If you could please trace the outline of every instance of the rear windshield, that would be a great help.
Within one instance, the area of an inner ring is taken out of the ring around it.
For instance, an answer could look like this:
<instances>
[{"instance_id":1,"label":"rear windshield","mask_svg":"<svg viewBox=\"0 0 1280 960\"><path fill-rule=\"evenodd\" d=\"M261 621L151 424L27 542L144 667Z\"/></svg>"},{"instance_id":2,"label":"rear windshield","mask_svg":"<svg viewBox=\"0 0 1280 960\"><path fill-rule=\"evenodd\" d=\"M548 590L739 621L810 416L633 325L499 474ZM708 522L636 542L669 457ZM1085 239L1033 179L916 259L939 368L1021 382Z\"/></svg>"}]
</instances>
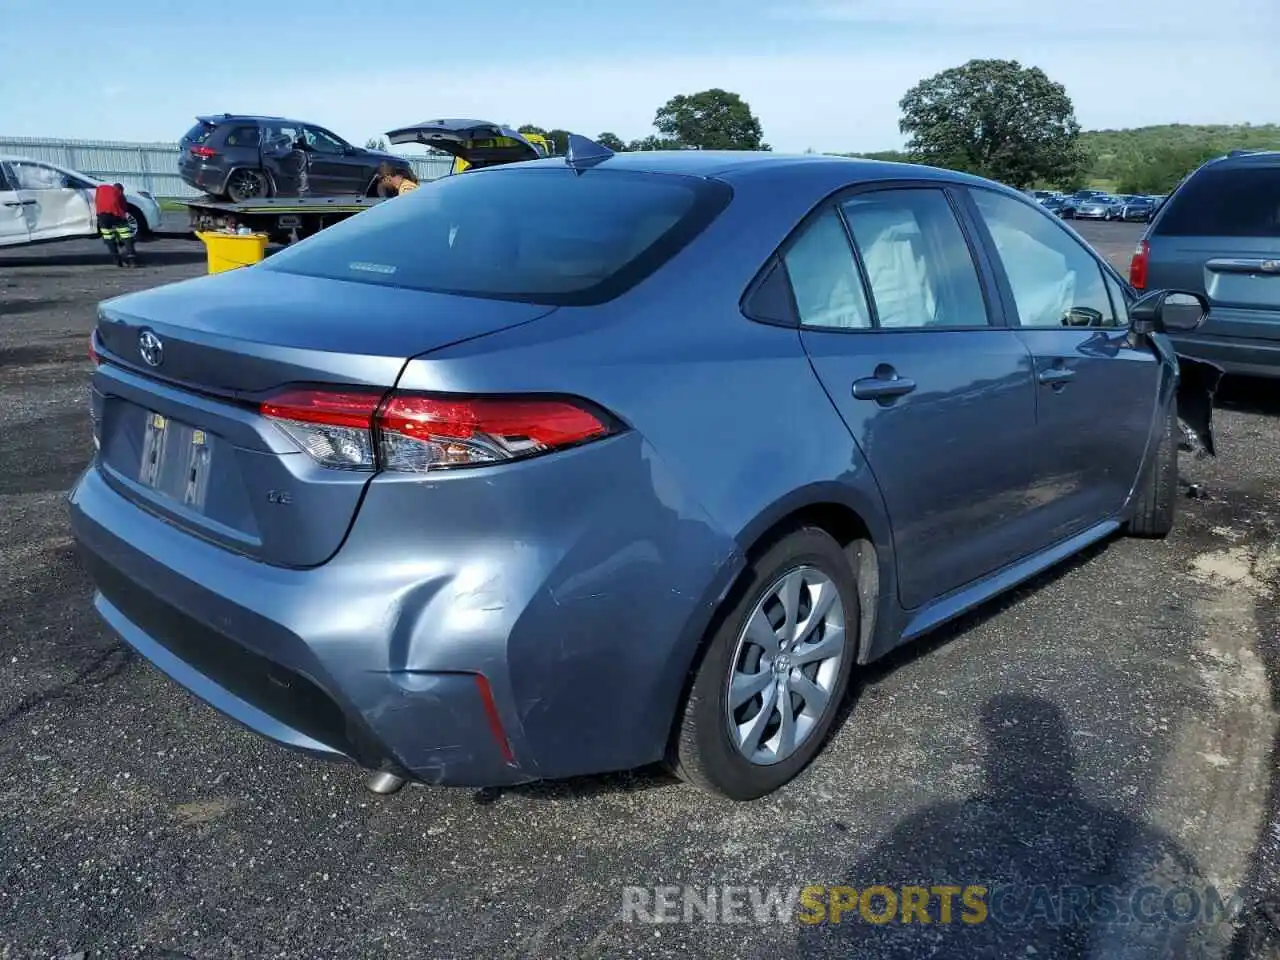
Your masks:
<instances>
[{"instance_id":1,"label":"rear windshield","mask_svg":"<svg viewBox=\"0 0 1280 960\"><path fill-rule=\"evenodd\" d=\"M186 132L183 139L193 143L202 143L215 128L214 125L201 121L199 121Z\"/></svg>"},{"instance_id":2,"label":"rear windshield","mask_svg":"<svg viewBox=\"0 0 1280 960\"><path fill-rule=\"evenodd\" d=\"M1208 167L1195 174L1166 202L1155 230L1156 235L1232 237L1280 237L1280 167L1227 167Z\"/></svg>"},{"instance_id":3,"label":"rear windshield","mask_svg":"<svg viewBox=\"0 0 1280 960\"><path fill-rule=\"evenodd\" d=\"M385 201L267 259L264 268L296 274L446 293L562 305L594 303L610 299L658 268L722 211L731 194L726 184L697 178L592 169L578 174L566 167L518 169L513 166L464 173L424 184L419 189Z\"/></svg>"}]
</instances>

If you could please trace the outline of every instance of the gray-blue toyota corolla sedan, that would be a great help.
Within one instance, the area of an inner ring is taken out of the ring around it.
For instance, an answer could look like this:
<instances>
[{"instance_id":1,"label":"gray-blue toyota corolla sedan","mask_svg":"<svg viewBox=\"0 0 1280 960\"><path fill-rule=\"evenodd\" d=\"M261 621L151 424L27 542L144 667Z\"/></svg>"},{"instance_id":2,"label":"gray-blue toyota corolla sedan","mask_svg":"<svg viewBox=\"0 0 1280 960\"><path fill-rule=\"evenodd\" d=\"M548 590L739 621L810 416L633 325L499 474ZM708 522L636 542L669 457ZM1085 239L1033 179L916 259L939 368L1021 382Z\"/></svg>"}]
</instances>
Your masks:
<instances>
[{"instance_id":1,"label":"gray-blue toyota corolla sedan","mask_svg":"<svg viewBox=\"0 0 1280 960\"><path fill-rule=\"evenodd\" d=\"M692 151L610 154L575 140L579 155L469 171L383 203L250 267L119 297L102 304L92 342L95 457L69 496L74 533L97 587L96 608L109 626L169 677L254 731L292 747L426 783L491 786L630 768L664 760L685 780L738 800L779 788L812 760L830 731L856 665L864 664L1117 530L1160 537L1174 524L1179 386L1212 389L1213 376L1182 374L1162 330L1195 328L1205 308L1198 296L1159 290L1141 298L1066 225L1021 194L984 180L930 168L834 158ZM1191 427L1208 437L1208 403L1198 403Z\"/></svg>"}]
</instances>

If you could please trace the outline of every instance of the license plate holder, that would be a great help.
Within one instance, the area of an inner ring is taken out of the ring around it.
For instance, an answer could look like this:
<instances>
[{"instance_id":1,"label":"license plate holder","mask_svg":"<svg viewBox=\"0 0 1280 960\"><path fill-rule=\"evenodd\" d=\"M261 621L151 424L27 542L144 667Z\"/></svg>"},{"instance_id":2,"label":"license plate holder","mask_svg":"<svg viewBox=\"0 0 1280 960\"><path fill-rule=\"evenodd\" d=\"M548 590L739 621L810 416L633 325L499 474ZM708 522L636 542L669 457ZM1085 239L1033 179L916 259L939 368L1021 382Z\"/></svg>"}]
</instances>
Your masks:
<instances>
[{"instance_id":1,"label":"license plate holder","mask_svg":"<svg viewBox=\"0 0 1280 960\"><path fill-rule=\"evenodd\" d=\"M138 478L140 483L190 508L203 510L207 496L213 451L212 438L203 430L147 410Z\"/></svg>"}]
</instances>

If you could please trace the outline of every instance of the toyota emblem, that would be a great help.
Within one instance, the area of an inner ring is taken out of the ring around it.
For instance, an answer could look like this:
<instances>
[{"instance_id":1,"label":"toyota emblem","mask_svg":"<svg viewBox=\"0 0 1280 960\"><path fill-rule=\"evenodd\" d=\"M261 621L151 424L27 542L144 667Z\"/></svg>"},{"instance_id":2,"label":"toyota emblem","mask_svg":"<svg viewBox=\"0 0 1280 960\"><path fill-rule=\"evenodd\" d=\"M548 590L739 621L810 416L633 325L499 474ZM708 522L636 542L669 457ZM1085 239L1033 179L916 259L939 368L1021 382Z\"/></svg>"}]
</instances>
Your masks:
<instances>
[{"instance_id":1,"label":"toyota emblem","mask_svg":"<svg viewBox=\"0 0 1280 960\"><path fill-rule=\"evenodd\" d=\"M139 352L144 362L152 367L157 367L163 362L164 350L162 341L152 332L148 330L143 332L138 336Z\"/></svg>"}]
</instances>

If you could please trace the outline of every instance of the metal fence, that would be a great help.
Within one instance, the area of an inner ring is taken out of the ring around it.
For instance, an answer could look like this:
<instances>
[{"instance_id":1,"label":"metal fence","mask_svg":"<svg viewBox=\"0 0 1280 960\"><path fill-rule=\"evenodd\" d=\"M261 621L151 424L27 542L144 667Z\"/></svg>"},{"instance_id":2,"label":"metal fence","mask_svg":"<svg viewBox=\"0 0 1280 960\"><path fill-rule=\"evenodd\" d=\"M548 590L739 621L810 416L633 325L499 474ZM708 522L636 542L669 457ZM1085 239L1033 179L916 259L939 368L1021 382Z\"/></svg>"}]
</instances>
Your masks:
<instances>
[{"instance_id":1,"label":"metal fence","mask_svg":"<svg viewBox=\"0 0 1280 960\"><path fill-rule=\"evenodd\" d=\"M40 160L105 180L118 181L134 189L145 190L158 197L177 198L200 196L201 192L183 182L177 173L178 145L174 143L150 143L14 137L0 136L0 153ZM453 160L447 156L407 157L419 179L428 180L447 175Z\"/></svg>"}]
</instances>

